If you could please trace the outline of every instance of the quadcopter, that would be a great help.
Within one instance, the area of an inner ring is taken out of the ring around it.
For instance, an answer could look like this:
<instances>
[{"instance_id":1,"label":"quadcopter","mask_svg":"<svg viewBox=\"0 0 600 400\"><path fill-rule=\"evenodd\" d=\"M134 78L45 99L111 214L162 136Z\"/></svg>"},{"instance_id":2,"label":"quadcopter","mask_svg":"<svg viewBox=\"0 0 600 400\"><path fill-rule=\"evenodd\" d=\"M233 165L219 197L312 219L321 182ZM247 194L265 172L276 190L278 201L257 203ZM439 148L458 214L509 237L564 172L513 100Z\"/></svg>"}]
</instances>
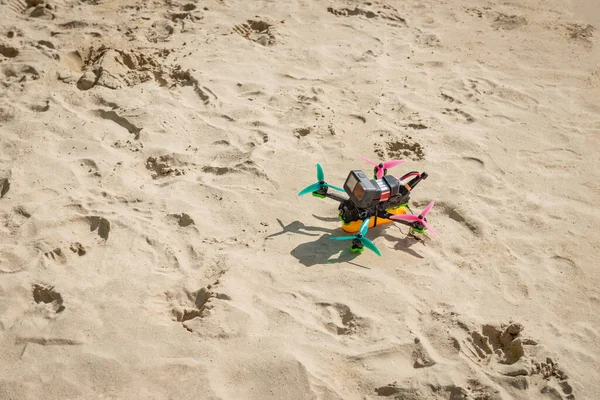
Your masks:
<instances>
[{"instance_id":1,"label":"quadcopter","mask_svg":"<svg viewBox=\"0 0 600 400\"><path fill-rule=\"evenodd\" d=\"M434 205L434 200L418 215L413 214L408 205L410 193L417 184L429 176L426 172L411 171L398 178L387 174L388 169L404 162L404 160L393 160L377 163L359 155L362 160L374 165L372 180L361 170L351 170L346 179L343 188L328 184L324 179L324 171L320 164L316 165L318 182L308 186L298 193L298 197L309 193L318 198L329 198L339 202L339 218L342 222L342 229L348 233L358 233L354 236L346 236L330 238L337 241L352 240L351 252L362 253L365 247L381 256L380 252L372 241L366 237L368 229L377 226L394 222L409 226L412 232L423 233L428 229L433 235L438 236L427 221L426 216ZM329 189L347 193L347 197L333 192L329 193Z\"/></svg>"}]
</instances>

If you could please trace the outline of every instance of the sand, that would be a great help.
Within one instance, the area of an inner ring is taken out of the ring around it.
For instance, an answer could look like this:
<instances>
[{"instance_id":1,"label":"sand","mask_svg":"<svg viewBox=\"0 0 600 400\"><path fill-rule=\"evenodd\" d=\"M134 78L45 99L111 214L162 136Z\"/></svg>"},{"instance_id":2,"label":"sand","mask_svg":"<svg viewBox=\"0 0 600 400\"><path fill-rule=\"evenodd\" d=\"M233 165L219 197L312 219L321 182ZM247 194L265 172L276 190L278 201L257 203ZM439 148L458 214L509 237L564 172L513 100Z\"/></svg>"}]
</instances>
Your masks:
<instances>
[{"instance_id":1,"label":"sand","mask_svg":"<svg viewBox=\"0 0 600 400\"><path fill-rule=\"evenodd\" d=\"M599 277L600 125L600 11L596 1L369 1L246 1L2 0L0 8L0 399L600 399L600 281ZM334 201L296 194L317 179L315 165L321 162L328 182L341 187L350 169L372 170L358 155L377 160L400 158L407 162L389 171L397 177L412 169L430 174L412 193L410 206L415 212L436 201L427 219L441 236L410 236L403 225L384 225L367 233L383 254L349 252L349 243L327 240L343 234Z\"/></svg>"}]
</instances>

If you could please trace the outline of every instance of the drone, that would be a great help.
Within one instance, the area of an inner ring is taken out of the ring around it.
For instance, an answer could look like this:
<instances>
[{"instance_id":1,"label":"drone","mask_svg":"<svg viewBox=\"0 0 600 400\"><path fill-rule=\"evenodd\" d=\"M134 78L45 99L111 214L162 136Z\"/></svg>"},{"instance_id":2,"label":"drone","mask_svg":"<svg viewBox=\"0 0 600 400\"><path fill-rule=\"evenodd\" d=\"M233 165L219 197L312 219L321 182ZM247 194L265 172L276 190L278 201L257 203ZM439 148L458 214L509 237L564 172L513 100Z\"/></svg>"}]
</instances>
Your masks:
<instances>
[{"instance_id":1,"label":"drone","mask_svg":"<svg viewBox=\"0 0 600 400\"><path fill-rule=\"evenodd\" d=\"M309 193L318 198L329 198L339 202L338 216L342 223L342 229L348 233L356 233L356 235L329 238L330 240L341 241L352 240L351 251L357 253L362 253L365 247L371 250L379 256L382 255L373 242L366 237L369 228L394 222L398 222L411 228L411 233L424 233L426 229L435 236L439 236L427 221L426 217L436 202L432 201L417 215L413 214L408 204L411 191L423 180L429 176L426 172L410 171L398 178L388 174L388 169L405 162L404 160L393 160L377 163L359 155L362 160L374 165L372 180L361 170L351 170L346 179L343 188L328 184L325 180L323 169L320 164L316 165L318 182L308 186L298 193L298 197ZM333 192L328 189L346 193L347 197Z\"/></svg>"}]
</instances>

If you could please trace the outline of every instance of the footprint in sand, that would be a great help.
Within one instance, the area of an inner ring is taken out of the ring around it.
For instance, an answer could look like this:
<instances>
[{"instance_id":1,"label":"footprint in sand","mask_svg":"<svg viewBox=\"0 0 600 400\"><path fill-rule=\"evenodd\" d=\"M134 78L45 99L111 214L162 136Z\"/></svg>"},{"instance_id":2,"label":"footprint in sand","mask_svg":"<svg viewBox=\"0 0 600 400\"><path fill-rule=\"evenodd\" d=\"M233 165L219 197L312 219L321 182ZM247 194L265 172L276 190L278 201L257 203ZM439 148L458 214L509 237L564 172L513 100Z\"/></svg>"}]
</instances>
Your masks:
<instances>
[{"instance_id":1,"label":"footprint in sand","mask_svg":"<svg viewBox=\"0 0 600 400\"><path fill-rule=\"evenodd\" d=\"M58 247L50 251L42 253L46 260L54 262L60 264L67 264L68 260L67 253L63 248ZM73 242L75 243L70 244L68 248L71 252L76 254L79 256L84 256L87 252L85 246L78 242Z\"/></svg>"},{"instance_id":2,"label":"footprint in sand","mask_svg":"<svg viewBox=\"0 0 600 400\"><path fill-rule=\"evenodd\" d=\"M233 174L249 174L255 177L264 179L269 181L269 178L261 167L257 165L254 161L250 160L245 160L245 161L237 163L231 167L227 166L203 166L202 171L206 173L218 175Z\"/></svg>"},{"instance_id":3,"label":"footprint in sand","mask_svg":"<svg viewBox=\"0 0 600 400\"><path fill-rule=\"evenodd\" d=\"M297 138L301 138L309 135L313 131L312 127L305 127L303 128L298 128L294 129L294 136Z\"/></svg>"},{"instance_id":4,"label":"footprint in sand","mask_svg":"<svg viewBox=\"0 0 600 400\"><path fill-rule=\"evenodd\" d=\"M132 152L139 152L144 148L143 143L137 140L117 140L116 142L112 143L112 147L120 149L127 149Z\"/></svg>"},{"instance_id":5,"label":"footprint in sand","mask_svg":"<svg viewBox=\"0 0 600 400\"><path fill-rule=\"evenodd\" d=\"M87 217L90 223L90 231L98 231L98 235L104 240L108 240L110 229L110 222L106 219L102 217L96 216Z\"/></svg>"},{"instance_id":6,"label":"footprint in sand","mask_svg":"<svg viewBox=\"0 0 600 400\"><path fill-rule=\"evenodd\" d=\"M452 96L451 95L446 93L443 91L440 92L440 97L444 100L450 103L462 104L462 102L460 100L456 99Z\"/></svg>"},{"instance_id":7,"label":"footprint in sand","mask_svg":"<svg viewBox=\"0 0 600 400\"><path fill-rule=\"evenodd\" d=\"M39 71L34 66L24 63L14 63L5 65L2 69L3 78L0 78L0 83L7 87L14 85L21 85L27 82L35 81L39 79L41 75Z\"/></svg>"},{"instance_id":8,"label":"footprint in sand","mask_svg":"<svg viewBox=\"0 0 600 400\"><path fill-rule=\"evenodd\" d=\"M152 23L151 28L146 37L148 41L153 43L166 42L170 41L175 30L174 24L168 20L160 20Z\"/></svg>"},{"instance_id":9,"label":"footprint in sand","mask_svg":"<svg viewBox=\"0 0 600 400\"><path fill-rule=\"evenodd\" d=\"M7 212L2 215L3 225L10 231L12 235L16 234L18 229L27 222L31 215L27 208L23 206L15 206L12 210Z\"/></svg>"},{"instance_id":10,"label":"footprint in sand","mask_svg":"<svg viewBox=\"0 0 600 400\"><path fill-rule=\"evenodd\" d=\"M353 16L363 16L367 18L376 18L377 14L372 11L366 10L356 7L354 9L346 8L335 9L332 7L327 7L327 11L337 16L346 16L344 17Z\"/></svg>"},{"instance_id":11,"label":"footprint in sand","mask_svg":"<svg viewBox=\"0 0 600 400\"><path fill-rule=\"evenodd\" d=\"M34 112L39 113L47 112L50 108L50 100L46 98L36 98L38 99L33 99L27 102L27 106L30 110Z\"/></svg>"},{"instance_id":12,"label":"footprint in sand","mask_svg":"<svg viewBox=\"0 0 600 400\"><path fill-rule=\"evenodd\" d=\"M23 33L22 30L17 28L13 26L11 26L11 27L1 33L9 39L11 39L17 37L23 37Z\"/></svg>"},{"instance_id":13,"label":"footprint in sand","mask_svg":"<svg viewBox=\"0 0 600 400\"><path fill-rule=\"evenodd\" d=\"M483 384L475 379L470 379L467 385L462 386L456 385L444 385L428 383L421 383L407 382L406 387L396 382L373 389L378 396L383 397L392 397L395 399L417 400L417 399L440 400L478 399L483 400L502 400L499 391L489 386Z\"/></svg>"},{"instance_id":14,"label":"footprint in sand","mask_svg":"<svg viewBox=\"0 0 600 400\"><path fill-rule=\"evenodd\" d=\"M428 33L423 33L418 35L416 41L421 45L425 47L432 48L442 47L441 46L441 42L440 38L436 34Z\"/></svg>"},{"instance_id":15,"label":"footprint in sand","mask_svg":"<svg viewBox=\"0 0 600 400\"><path fill-rule=\"evenodd\" d=\"M556 287L563 287L568 282L578 279L582 279L583 276L581 266L576 263L573 259L556 254L553 254L548 256L538 262L545 268L546 273L544 274L546 279L551 282Z\"/></svg>"},{"instance_id":16,"label":"footprint in sand","mask_svg":"<svg viewBox=\"0 0 600 400\"><path fill-rule=\"evenodd\" d=\"M53 20L56 16L51 12L55 8L47 2L43 0L8 0L8 9L14 13L20 16L24 16L32 18L36 18L46 20Z\"/></svg>"},{"instance_id":17,"label":"footprint in sand","mask_svg":"<svg viewBox=\"0 0 600 400\"><path fill-rule=\"evenodd\" d=\"M76 255L80 257L86 255L90 247L96 244L104 243L109 237L111 225L107 219L99 216L85 216L79 215L65 221L59 218L51 220L32 218L32 210L23 205L15 207L10 213L5 213L2 217L4 226L10 230L13 235L18 235L24 225L35 232L37 237L27 246L7 243L7 248L0 247L0 273L14 273L26 270L31 266L39 266L39 262L46 268L66 265L72 257ZM57 236L55 229L58 226L64 227L64 234ZM80 205L71 205L76 207L79 213L88 211ZM31 208L39 208L37 204Z\"/></svg>"},{"instance_id":18,"label":"footprint in sand","mask_svg":"<svg viewBox=\"0 0 600 400\"><path fill-rule=\"evenodd\" d=\"M81 159L76 162L78 162L81 169L85 175L86 176L97 177L101 177L97 163L94 160L90 159Z\"/></svg>"},{"instance_id":19,"label":"footprint in sand","mask_svg":"<svg viewBox=\"0 0 600 400\"><path fill-rule=\"evenodd\" d=\"M569 23L564 26L567 35L571 40L581 42L587 45L592 45L592 38L594 34L595 27L589 24Z\"/></svg>"},{"instance_id":20,"label":"footprint in sand","mask_svg":"<svg viewBox=\"0 0 600 400\"><path fill-rule=\"evenodd\" d=\"M488 20L492 28L496 30L511 30L519 28L528 24L526 17L511 14L511 15L500 12L493 11L491 7L486 6L481 8L475 7L468 7L462 8L466 13L481 19L485 18Z\"/></svg>"},{"instance_id":21,"label":"footprint in sand","mask_svg":"<svg viewBox=\"0 0 600 400\"><path fill-rule=\"evenodd\" d=\"M181 213L177 214L170 214L169 217L173 218L177 223L180 227L185 227L196 224L194 222L194 221L188 214L184 213Z\"/></svg>"},{"instance_id":22,"label":"footprint in sand","mask_svg":"<svg viewBox=\"0 0 600 400\"><path fill-rule=\"evenodd\" d=\"M91 47L82 53L70 53L70 60L67 64L71 70L83 72L76 84L80 90L89 90L96 86L102 86L112 89L117 89L134 86L154 80L159 86L168 88L177 87L191 87L205 105L213 105L218 98L212 90L202 85L190 70L183 70L179 65L171 66L163 65L161 59L165 57L165 51L157 50L153 53L140 49L124 50L103 45L97 47ZM63 81L69 82L68 77L64 77ZM109 119L112 115L106 114Z\"/></svg>"},{"instance_id":23,"label":"footprint in sand","mask_svg":"<svg viewBox=\"0 0 600 400\"><path fill-rule=\"evenodd\" d=\"M527 163L531 163L540 166L543 174L547 174L550 176L556 176L556 174L570 174L573 169L578 167L578 165L582 159L582 155L577 152L567 148L541 148L543 149L531 150L519 150L517 154L519 158L524 159Z\"/></svg>"},{"instance_id":24,"label":"footprint in sand","mask_svg":"<svg viewBox=\"0 0 600 400\"><path fill-rule=\"evenodd\" d=\"M441 96L443 99L451 103L457 104L480 103L486 101L494 101L514 107L526 110L535 110L539 103L535 98L519 90L501 84L488 79L478 78L471 78L467 79L456 79L445 82L440 88ZM446 108L442 113L457 117L458 121L468 123L475 122L475 118L459 108L453 107Z\"/></svg>"},{"instance_id":25,"label":"footprint in sand","mask_svg":"<svg viewBox=\"0 0 600 400\"><path fill-rule=\"evenodd\" d=\"M56 262L60 264L65 264L67 263L67 259L61 248L55 248L54 250L47 252L46 251L43 255L49 260Z\"/></svg>"},{"instance_id":26,"label":"footprint in sand","mask_svg":"<svg viewBox=\"0 0 600 400\"><path fill-rule=\"evenodd\" d=\"M334 15L344 17L351 17L353 16L364 17L368 19L380 18L389 21L391 25L401 27L406 26L406 22L405 18L401 17L395 8L387 5L382 5L383 10L379 10L375 11L363 9L357 6L353 9L349 8L338 8L328 7L327 11ZM365 5L372 5L372 3L365 3Z\"/></svg>"},{"instance_id":27,"label":"footprint in sand","mask_svg":"<svg viewBox=\"0 0 600 400\"><path fill-rule=\"evenodd\" d=\"M403 374L408 377L414 375L417 370L435 366L437 363L431 355L424 344L422 339L416 337L414 341L360 354L349 358L352 360L358 362L363 366L371 371L376 372L382 375L398 376L398 374Z\"/></svg>"},{"instance_id":28,"label":"footprint in sand","mask_svg":"<svg viewBox=\"0 0 600 400\"><path fill-rule=\"evenodd\" d=\"M524 326L515 322L500 326L489 324L478 327L467 321L460 315L452 311L450 306L440 304L437 309L420 317L421 331L438 355L452 362L459 362L464 355L470 360L497 384L516 398L537 398L534 393L542 393L558 399L573 398L573 390L565 374L552 359L539 357L540 349L537 342L523 335ZM489 394L498 393L495 389ZM483 386L484 392L490 391ZM478 380L470 378L469 382ZM473 386L469 385L472 391Z\"/></svg>"},{"instance_id":29,"label":"footprint in sand","mask_svg":"<svg viewBox=\"0 0 600 400\"><path fill-rule=\"evenodd\" d=\"M128 86L134 86L141 83L153 80L155 76L160 77L166 73L161 66L152 55L132 50L126 51L108 47L103 45L97 48L94 47L87 49L86 53L82 58L82 68L84 72L78 82L78 87L82 90L87 90L97 85L107 87L111 89L117 89Z\"/></svg>"},{"instance_id":30,"label":"footprint in sand","mask_svg":"<svg viewBox=\"0 0 600 400\"><path fill-rule=\"evenodd\" d=\"M526 394L541 393L551 398L566 399L574 399L573 388L569 382L567 376L551 358L547 357L542 361L536 356L538 343L534 340L521 336L524 328L521 324L512 323L504 326L483 325L480 330L472 330L464 340L463 353L489 374L500 376L495 380L504 386L506 390L519 397L524 396L531 397Z\"/></svg>"},{"instance_id":31,"label":"footprint in sand","mask_svg":"<svg viewBox=\"0 0 600 400\"><path fill-rule=\"evenodd\" d=\"M180 8L176 10L171 10L166 13L165 17L172 21L176 23L179 22L185 23L186 22L196 22L202 20L204 17L203 11L197 10L197 5L193 3L187 3L179 7Z\"/></svg>"},{"instance_id":32,"label":"footprint in sand","mask_svg":"<svg viewBox=\"0 0 600 400\"><path fill-rule=\"evenodd\" d=\"M7 243L0 247L0 274L14 274L22 272L37 264L37 256L39 256L38 252L30 246L23 246L23 245Z\"/></svg>"},{"instance_id":33,"label":"footprint in sand","mask_svg":"<svg viewBox=\"0 0 600 400\"><path fill-rule=\"evenodd\" d=\"M523 341L518 337L523 329L523 326L519 324L512 324L502 330L492 325L485 325L481 328L481 332L477 331L471 331L470 336L465 339L466 346L462 351L469 352L485 364L490 363L493 357L497 363L510 365L514 364L525 355L524 344L535 344L535 342L529 341Z\"/></svg>"},{"instance_id":34,"label":"footprint in sand","mask_svg":"<svg viewBox=\"0 0 600 400\"><path fill-rule=\"evenodd\" d=\"M445 108L442 112L442 114L454 117L453 120L457 122L465 123L466 124L470 124L476 121L476 119L470 114L458 108L450 109L452 108Z\"/></svg>"},{"instance_id":35,"label":"footprint in sand","mask_svg":"<svg viewBox=\"0 0 600 400\"><path fill-rule=\"evenodd\" d=\"M178 322L184 323L184 322L194 318L202 318L202 312L206 304L213 295L207 288L202 288L196 292L188 292L184 290L185 296L179 299L179 304L173 307L172 312L174 319ZM168 299L170 295L167 295Z\"/></svg>"},{"instance_id":36,"label":"footprint in sand","mask_svg":"<svg viewBox=\"0 0 600 400\"><path fill-rule=\"evenodd\" d=\"M327 321L324 326L331 332L337 335L353 335L362 330L366 329L368 325L366 320L355 315L348 306L340 303L316 303L321 309L322 314Z\"/></svg>"},{"instance_id":37,"label":"footprint in sand","mask_svg":"<svg viewBox=\"0 0 600 400\"><path fill-rule=\"evenodd\" d=\"M160 273L165 274L181 270L182 266L182 262L180 260L181 254L180 250L179 252L170 245L149 237L146 237L146 243L151 247L151 251L154 256L154 264L158 266Z\"/></svg>"},{"instance_id":38,"label":"footprint in sand","mask_svg":"<svg viewBox=\"0 0 600 400\"><path fill-rule=\"evenodd\" d=\"M275 35L276 31L274 25L260 20L247 20L246 23L239 24L234 26L233 31L245 38L264 46L272 46L276 43L276 39Z\"/></svg>"},{"instance_id":39,"label":"footprint in sand","mask_svg":"<svg viewBox=\"0 0 600 400\"><path fill-rule=\"evenodd\" d=\"M376 377L376 381L383 383L398 379L403 380L403 383L394 382L390 384L374 387L375 394L381 397L391 397L395 399L419 399L423 398L440 399L449 399L447 391L471 394L485 391L479 389L480 384L475 380L467 387L433 387L430 381L423 385L418 382L419 377L426 376L431 372L422 371L422 369L436 367L437 362L427 349L432 347L430 343L425 343L426 338L417 338L411 343L407 343L364 353L350 357L351 361L368 370L371 375ZM449 397L451 398L467 398L469 397ZM487 391L487 393L493 393L492 389Z\"/></svg>"},{"instance_id":40,"label":"footprint in sand","mask_svg":"<svg viewBox=\"0 0 600 400\"><path fill-rule=\"evenodd\" d=\"M69 248L72 252L77 254L78 256L82 256L86 254L87 252L86 248L80 243L78 242L74 242L76 243L72 243Z\"/></svg>"},{"instance_id":41,"label":"footprint in sand","mask_svg":"<svg viewBox=\"0 0 600 400\"><path fill-rule=\"evenodd\" d=\"M152 265L156 266L155 271L161 275L174 276L182 273L191 273L195 274L200 269L204 268L206 262L205 253L202 251L203 245L193 245L188 243L179 241L176 243L166 243L156 238L146 237L146 243L148 246L144 251L151 254ZM184 213L167 215L168 230L174 235L192 235L197 238L200 233L191 217ZM143 210L136 209L137 213L141 211L148 216L151 214L149 210ZM181 230L185 228L185 232Z\"/></svg>"},{"instance_id":42,"label":"footprint in sand","mask_svg":"<svg viewBox=\"0 0 600 400\"><path fill-rule=\"evenodd\" d=\"M187 164L181 160L176 155L168 154L149 157L146 162L146 168L151 171L152 178L157 179L170 176L176 176L185 175L186 171L183 167Z\"/></svg>"},{"instance_id":43,"label":"footprint in sand","mask_svg":"<svg viewBox=\"0 0 600 400\"><path fill-rule=\"evenodd\" d=\"M456 313L452 312L447 307L443 307L440 311L434 310L420 317L420 321L422 326L421 331L422 338L435 350L436 356L443 360L458 360L461 348L459 336L455 335L454 331L462 332L461 323Z\"/></svg>"},{"instance_id":44,"label":"footprint in sand","mask_svg":"<svg viewBox=\"0 0 600 400\"><path fill-rule=\"evenodd\" d=\"M32 292L34 301L39 304L40 303L48 304L55 313L59 313L65 310L65 306L63 304L63 299L60 293L54 290L54 287L42 285L34 284Z\"/></svg>"},{"instance_id":45,"label":"footprint in sand","mask_svg":"<svg viewBox=\"0 0 600 400\"><path fill-rule=\"evenodd\" d=\"M375 154L381 159L410 159L414 161L419 161L425 158L424 152L422 146L417 142L412 140L412 136L408 136L401 139L388 141L381 143L376 143L374 149Z\"/></svg>"},{"instance_id":46,"label":"footprint in sand","mask_svg":"<svg viewBox=\"0 0 600 400\"><path fill-rule=\"evenodd\" d=\"M494 29L499 30L512 30L527 25L527 20L525 17L516 15L509 15L502 13L498 12L496 13L491 13L492 20L491 25Z\"/></svg>"},{"instance_id":47,"label":"footprint in sand","mask_svg":"<svg viewBox=\"0 0 600 400\"><path fill-rule=\"evenodd\" d=\"M191 70L182 70L180 66L176 66L171 69L169 77L174 82L169 87L178 86L191 86L196 94L206 106L210 105L214 106L218 106L218 96L209 88L201 85L197 78L193 75Z\"/></svg>"},{"instance_id":48,"label":"footprint in sand","mask_svg":"<svg viewBox=\"0 0 600 400\"><path fill-rule=\"evenodd\" d=\"M213 308L213 302L216 300L232 300L227 294L216 292L219 282L218 280L213 284L202 288L196 291L191 292L186 289L182 289L178 291L170 291L166 293L166 299L171 308L171 313L174 321L181 323L183 327L190 332L194 332L194 328L185 322L198 318L204 318L207 311Z\"/></svg>"},{"instance_id":49,"label":"footprint in sand","mask_svg":"<svg viewBox=\"0 0 600 400\"><path fill-rule=\"evenodd\" d=\"M467 7L463 8L463 11L468 14L474 16L478 18L483 18L485 12L491 10L491 7L483 7L483 9L482 9L475 7Z\"/></svg>"},{"instance_id":50,"label":"footprint in sand","mask_svg":"<svg viewBox=\"0 0 600 400\"><path fill-rule=\"evenodd\" d=\"M19 51L16 47L12 47L12 46L0 43L0 55L6 58L14 58L18 56L20 52Z\"/></svg>"},{"instance_id":51,"label":"footprint in sand","mask_svg":"<svg viewBox=\"0 0 600 400\"><path fill-rule=\"evenodd\" d=\"M441 92L459 103L479 103L487 96L492 94L497 85L489 80L485 79L477 79L471 78L469 79L453 79L445 82L440 88Z\"/></svg>"}]
</instances>

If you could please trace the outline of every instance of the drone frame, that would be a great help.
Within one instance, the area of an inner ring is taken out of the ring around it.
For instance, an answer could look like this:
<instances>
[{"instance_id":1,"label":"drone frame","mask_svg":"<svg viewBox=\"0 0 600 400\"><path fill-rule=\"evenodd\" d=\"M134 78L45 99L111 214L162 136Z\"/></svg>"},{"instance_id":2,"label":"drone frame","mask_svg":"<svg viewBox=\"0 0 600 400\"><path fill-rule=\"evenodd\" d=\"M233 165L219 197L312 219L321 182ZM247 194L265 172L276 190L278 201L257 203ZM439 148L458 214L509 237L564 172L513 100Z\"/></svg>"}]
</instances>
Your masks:
<instances>
[{"instance_id":1,"label":"drone frame","mask_svg":"<svg viewBox=\"0 0 600 400\"><path fill-rule=\"evenodd\" d=\"M425 216L430 211L434 204L433 200L418 216L413 214L407 203L402 204L376 213L355 221L345 222L340 213L338 216L342 222L342 229L347 232L358 232L355 237L330 238L333 240L348 240L353 239L351 250L353 252L362 252L364 249L364 239L371 243L368 247L379 255L381 255L370 241L365 236L369 228L394 222L408 226L412 232L423 233L428 229L437 236L435 232L427 222ZM328 198L336 201L341 204L348 201L349 197L332 192L328 192L330 187L342 192L342 189L332 185L327 184L324 180L324 174L321 166L317 163L317 177L320 181L315 184L309 186L299 193L299 196L310 192L314 197L321 198ZM400 182L411 176L418 176L408 183L402 184L410 193L416 185L428 176L426 172L419 173L415 171L411 171L400 178ZM387 169L384 169L384 176L387 175ZM311 191L309 190L316 187L316 190Z\"/></svg>"}]
</instances>

